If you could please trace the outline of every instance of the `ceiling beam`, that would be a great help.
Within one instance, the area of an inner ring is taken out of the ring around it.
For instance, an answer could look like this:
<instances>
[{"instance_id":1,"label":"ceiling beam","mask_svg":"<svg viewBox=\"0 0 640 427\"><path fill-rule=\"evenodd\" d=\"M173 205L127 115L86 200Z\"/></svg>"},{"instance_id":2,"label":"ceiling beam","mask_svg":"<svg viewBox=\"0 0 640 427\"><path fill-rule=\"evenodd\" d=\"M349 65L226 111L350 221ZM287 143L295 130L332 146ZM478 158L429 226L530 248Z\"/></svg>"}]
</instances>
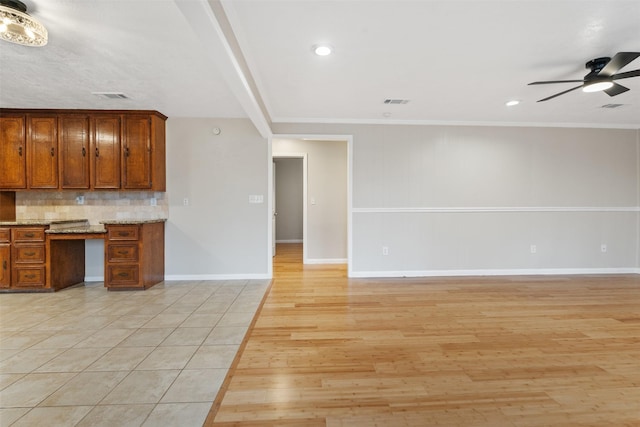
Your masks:
<instances>
[{"instance_id":1,"label":"ceiling beam","mask_svg":"<svg viewBox=\"0 0 640 427\"><path fill-rule=\"evenodd\" d=\"M252 77L249 72L241 53L238 49L234 52L233 46L238 46L233 34L225 35L223 27L230 31L230 27L217 0L173 0L184 16L196 35L200 38L206 50L205 51L217 65L227 84L262 137L267 138L272 135L269 118L265 110L259 94L255 88Z\"/></svg>"}]
</instances>

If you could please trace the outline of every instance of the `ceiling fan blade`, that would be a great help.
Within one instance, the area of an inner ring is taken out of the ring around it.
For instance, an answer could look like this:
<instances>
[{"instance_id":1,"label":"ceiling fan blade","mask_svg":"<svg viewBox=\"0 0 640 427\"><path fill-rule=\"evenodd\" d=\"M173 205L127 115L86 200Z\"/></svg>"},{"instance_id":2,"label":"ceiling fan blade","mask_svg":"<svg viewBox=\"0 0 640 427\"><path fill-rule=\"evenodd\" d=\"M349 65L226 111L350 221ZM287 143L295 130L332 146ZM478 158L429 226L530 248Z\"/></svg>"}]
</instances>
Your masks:
<instances>
[{"instance_id":1,"label":"ceiling fan blade","mask_svg":"<svg viewBox=\"0 0 640 427\"><path fill-rule=\"evenodd\" d=\"M559 96L575 90L583 87L583 85L579 85L579 86L569 89L551 96L540 100L536 102L541 102L549 100Z\"/></svg>"},{"instance_id":2,"label":"ceiling fan blade","mask_svg":"<svg viewBox=\"0 0 640 427\"><path fill-rule=\"evenodd\" d=\"M622 73L616 74L612 76L612 80L616 80L621 79L633 77L639 77L640 75L640 69L636 70L635 70Z\"/></svg>"},{"instance_id":3,"label":"ceiling fan blade","mask_svg":"<svg viewBox=\"0 0 640 427\"><path fill-rule=\"evenodd\" d=\"M560 80L556 81L539 81L530 83L527 85L535 85L546 84L565 83L582 83L585 81L581 80Z\"/></svg>"},{"instance_id":4,"label":"ceiling fan blade","mask_svg":"<svg viewBox=\"0 0 640 427\"><path fill-rule=\"evenodd\" d=\"M628 64L640 56L640 52L618 52L607 64L598 74L598 76L611 76Z\"/></svg>"},{"instance_id":5,"label":"ceiling fan blade","mask_svg":"<svg viewBox=\"0 0 640 427\"><path fill-rule=\"evenodd\" d=\"M611 88L603 90L610 96L615 96L630 90L629 88L623 86L616 83L614 83L614 84Z\"/></svg>"}]
</instances>

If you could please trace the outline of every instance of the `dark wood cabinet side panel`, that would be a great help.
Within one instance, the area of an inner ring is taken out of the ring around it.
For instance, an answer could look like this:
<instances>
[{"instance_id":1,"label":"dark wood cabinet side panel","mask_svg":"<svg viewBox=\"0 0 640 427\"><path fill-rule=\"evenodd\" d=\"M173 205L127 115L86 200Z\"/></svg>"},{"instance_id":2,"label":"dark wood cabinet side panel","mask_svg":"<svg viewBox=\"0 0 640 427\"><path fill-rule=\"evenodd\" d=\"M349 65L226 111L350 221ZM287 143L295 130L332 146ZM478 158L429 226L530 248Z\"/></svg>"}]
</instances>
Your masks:
<instances>
[{"instance_id":1,"label":"dark wood cabinet side panel","mask_svg":"<svg viewBox=\"0 0 640 427\"><path fill-rule=\"evenodd\" d=\"M45 189L58 188L58 162L57 131L57 117L48 117L28 116L27 154L28 164L27 169L29 173L28 180L28 184L29 188Z\"/></svg>"},{"instance_id":2,"label":"dark wood cabinet side panel","mask_svg":"<svg viewBox=\"0 0 640 427\"><path fill-rule=\"evenodd\" d=\"M62 115L59 119L59 138L60 160L60 185L62 189L88 189L90 186L90 177L89 173L90 165L89 159L90 141L90 120L88 115Z\"/></svg>"},{"instance_id":3,"label":"dark wood cabinet side panel","mask_svg":"<svg viewBox=\"0 0 640 427\"><path fill-rule=\"evenodd\" d=\"M3 115L0 119L0 188L11 189L22 189L26 188L26 140L25 115Z\"/></svg>"}]
</instances>

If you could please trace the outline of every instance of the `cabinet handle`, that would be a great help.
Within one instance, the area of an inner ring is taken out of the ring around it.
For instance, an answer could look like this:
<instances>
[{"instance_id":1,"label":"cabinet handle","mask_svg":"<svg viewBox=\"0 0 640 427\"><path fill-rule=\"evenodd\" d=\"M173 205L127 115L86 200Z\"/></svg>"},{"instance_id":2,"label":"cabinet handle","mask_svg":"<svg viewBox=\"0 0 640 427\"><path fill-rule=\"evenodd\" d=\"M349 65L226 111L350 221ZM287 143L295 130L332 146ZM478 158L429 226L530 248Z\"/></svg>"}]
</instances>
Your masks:
<instances>
[{"instance_id":1,"label":"cabinet handle","mask_svg":"<svg viewBox=\"0 0 640 427\"><path fill-rule=\"evenodd\" d=\"M121 231L117 233L119 234L117 235L122 236L129 236L129 232L125 232Z\"/></svg>"},{"instance_id":2,"label":"cabinet handle","mask_svg":"<svg viewBox=\"0 0 640 427\"><path fill-rule=\"evenodd\" d=\"M53 148L52 146L50 151L52 158L55 154L55 150L54 147Z\"/></svg>"},{"instance_id":3,"label":"cabinet handle","mask_svg":"<svg viewBox=\"0 0 640 427\"><path fill-rule=\"evenodd\" d=\"M28 256L33 256L37 253L33 252L25 252L25 255Z\"/></svg>"},{"instance_id":4,"label":"cabinet handle","mask_svg":"<svg viewBox=\"0 0 640 427\"><path fill-rule=\"evenodd\" d=\"M36 275L34 274L28 274L24 276L26 277L24 278L32 279L36 277Z\"/></svg>"},{"instance_id":5,"label":"cabinet handle","mask_svg":"<svg viewBox=\"0 0 640 427\"><path fill-rule=\"evenodd\" d=\"M95 149L95 156L96 158L99 157L99 149L97 146Z\"/></svg>"},{"instance_id":6,"label":"cabinet handle","mask_svg":"<svg viewBox=\"0 0 640 427\"><path fill-rule=\"evenodd\" d=\"M116 252L121 255L125 255L128 254L128 251L122 250Z\"/></svg>"},{"instance_id":7,"label":"cabinet handle","mask_svg":"<svg viewBox=\"0 0 640 427\"><path fill-rule=\"evenodd\" d=\"M19 156L22 156L22 153L23 149L21 145L19 148L18 146L18 152Z\"/></svg>"},{"instance_id":8,"label":"cabinet handle","mask_svg":"<svg viewBox=\"0 0 640 427\"><path fill-rule=\"evenodd\" d=\"M130 153L129 152L129 147L125 147L125 156L128 157L129 157Z\"/></svg>"},{"instance_id":9,"label":"cabinet handle","mask_svg":"<svg viewBox=\"0 0 640 427\"><path fill-rule=\"evenodd\" d=\"M25 232L24 236L27 237L31 238L35 236L34 233L30 232L26 233Z\"/></svg>"},{"instance_id":10,"label":"cabinet handle","mask_svg":"<svg viewBox=\"0 0 640 427\"><path fill-rule=\"evenodd\" d=\"M124 272L121 272L117 275L120 277L127 277L129 276L128 273Z\"/></svg>"},{"instance_id":11,"label":"cabinet handle","mask_svg":"<svg viewBox=\"0 0 640 427\"><path fill-rule=\"evenodd\" d=\"M82 156L85 157L86 157L86 148L84 147L82 147Z\"/></svg>"},{"instance_id":12,"label":"cabinet handle","mask_svg":"<svg viewBox=\"0 0 640 427\"><path fill-rule=\"evenodd\" d=\"M7 270L7 260L3 260L3 269L6 270Z\"/></svg>"}]
</instances>

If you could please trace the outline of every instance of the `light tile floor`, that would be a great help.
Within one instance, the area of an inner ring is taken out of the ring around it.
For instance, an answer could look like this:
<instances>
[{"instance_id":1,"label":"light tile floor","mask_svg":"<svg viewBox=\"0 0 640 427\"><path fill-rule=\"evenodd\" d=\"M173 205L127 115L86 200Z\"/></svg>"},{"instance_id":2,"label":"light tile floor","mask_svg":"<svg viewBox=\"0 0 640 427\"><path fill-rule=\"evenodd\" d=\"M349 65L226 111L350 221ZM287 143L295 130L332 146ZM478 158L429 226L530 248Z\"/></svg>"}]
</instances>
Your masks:
<instances>
[{"instance_id":1,"label":"light tile floor","mask_svg":"<svg viewBox=\"0 0 640 427\"><path fill-rule=\"evenodd\" d=\"M0 426L199 426L203 423L269 284L268 280L238 281L186 281L164 282L145 291L107 292L101 283L89 283L50 294L0 294Z\"/></svg>"}]
</instances>

